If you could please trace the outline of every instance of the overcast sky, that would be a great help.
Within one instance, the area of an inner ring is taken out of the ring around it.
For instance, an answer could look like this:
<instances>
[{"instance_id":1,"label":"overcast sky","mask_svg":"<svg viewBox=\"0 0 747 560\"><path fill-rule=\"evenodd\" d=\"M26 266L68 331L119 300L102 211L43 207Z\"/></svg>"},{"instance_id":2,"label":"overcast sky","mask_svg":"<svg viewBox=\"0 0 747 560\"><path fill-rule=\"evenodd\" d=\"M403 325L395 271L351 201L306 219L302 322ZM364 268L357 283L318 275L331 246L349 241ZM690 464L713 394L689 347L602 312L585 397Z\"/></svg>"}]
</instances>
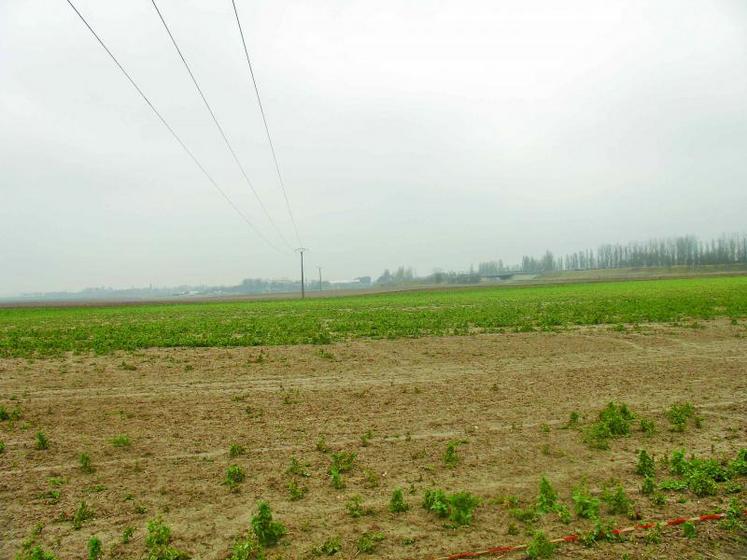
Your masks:
<instances>
[{"instance_id":1,"label":"overcast sky","mask_svg":"<svg viewBox=\"0 0 747 560\"><path fill-rule=\"evenodd\" d=\"M745 230L747 210L747 4L742 0L676 0L330 1L236 0L292 206L311 266L321 265L329 279L350 278L405 264L424 274L436 267L462 269L477 261L501 258L508 262L549 249L561 254L597 244L690 233L705 237ZM87 287L235 283L246 277L296 276L297 256L273 250L242 221L188 158L99 46L65 0L0 0L0 295ZM148 0L73 0L97 32L222 187L268 238L283 246L233 162ZM274 170L229 0L159 0L161 10L271 215L292 245L297 245Z\"/></svg>"}]
</instances>

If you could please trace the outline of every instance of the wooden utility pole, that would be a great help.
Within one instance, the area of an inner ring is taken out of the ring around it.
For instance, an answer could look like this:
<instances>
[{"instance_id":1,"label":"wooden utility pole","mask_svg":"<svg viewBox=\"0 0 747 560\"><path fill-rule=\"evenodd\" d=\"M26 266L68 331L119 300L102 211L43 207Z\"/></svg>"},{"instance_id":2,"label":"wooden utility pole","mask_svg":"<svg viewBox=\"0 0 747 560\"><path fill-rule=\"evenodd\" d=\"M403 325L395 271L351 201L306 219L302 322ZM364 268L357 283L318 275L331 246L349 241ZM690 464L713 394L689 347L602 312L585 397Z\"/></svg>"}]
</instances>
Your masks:
<instances>
[{"instance_id":1,"label":"wooden utility pole","mask_svg":"<svg viewBox=\"0 0 747 560\"><path fill-rule=\"evenodd\" d=\"M321 293L322 289L322 268L318 266L317 266L319 274L319 290Z\"/></svg>"},{"instance_id":2,"label":"wooden utility pole","mask_svg":"<svg viewBox=\"0 0 747 560\"><path fill-rule=\"evenodd\" d=\"M303 300L305 297L305 290L304 267L304 252L309 250L306 248L300 247L295 250L300 253L301 267L301 296Z\"/></svg>"}]
</instances>

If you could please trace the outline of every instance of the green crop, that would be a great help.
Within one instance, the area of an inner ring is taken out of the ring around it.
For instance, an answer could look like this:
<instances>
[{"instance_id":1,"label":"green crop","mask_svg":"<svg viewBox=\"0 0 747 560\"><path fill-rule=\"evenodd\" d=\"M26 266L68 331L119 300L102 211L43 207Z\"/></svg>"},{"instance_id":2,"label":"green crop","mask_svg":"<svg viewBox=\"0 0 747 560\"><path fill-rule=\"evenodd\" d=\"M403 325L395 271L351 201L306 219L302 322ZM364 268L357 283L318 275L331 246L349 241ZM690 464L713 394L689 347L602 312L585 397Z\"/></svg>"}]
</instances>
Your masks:
<instances>
[{"instance_id":1,"label":"green crop","mask_svg":"<svg viewBox=\"0 0 747 560\"><path fill-rule=\"evenodd\" d=\"M69 351L104 353L153 347L212 347L278 345L330 342L360 338L391 338L498 332L508 329L521 331L579 325L660 322L747 316L747 277L733 277L554 285L546 286L471 288L302 300L168 304L106 307L0 308L0 357L57 356Z\"/></svg>"}]
</instances>

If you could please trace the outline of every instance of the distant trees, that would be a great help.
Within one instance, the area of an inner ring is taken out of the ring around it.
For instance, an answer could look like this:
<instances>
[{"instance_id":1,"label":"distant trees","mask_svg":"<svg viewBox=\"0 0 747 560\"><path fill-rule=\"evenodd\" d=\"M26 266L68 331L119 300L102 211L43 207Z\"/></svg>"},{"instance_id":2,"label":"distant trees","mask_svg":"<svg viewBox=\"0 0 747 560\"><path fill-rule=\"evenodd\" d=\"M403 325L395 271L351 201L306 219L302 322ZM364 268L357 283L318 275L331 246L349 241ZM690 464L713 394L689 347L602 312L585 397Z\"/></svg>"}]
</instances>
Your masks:
<instances>
[{"instance_id":1,"label":"distant trees","mask_svg":"<svg viewBox=\"0 0 747 560\"><path fill-rule=\"evenodd\" d=\"M412 282L415 278L414 270L410 267L406 267L400 266L393 274L387 268L384 272L376 281L377 284L391 285Z\"/></svg>"},{"instance_id":2,"label":"distant trees","mask_svg":"<svg viewBox=\"0 0 747 560\"><path fill-rule=\"evenodd\" d=\"M537 274L562 271L602 269L685 266L747 264L747 235L723 235L716 239L704 242L691 235L623 244L605 244L595 249L586 249L557 258L549 249L541 257L523 256L519 264L508 266L501 260L480 262L476 268L470 267L470 272L446 272L438 270L423 278L417 279L411 268L400 267L392 274L388 269L376 280L377 284L390 285L403 284L417 280L438 284L462 284L477 283L482 278L514 272Z\"/></svg>"}]
</instances>

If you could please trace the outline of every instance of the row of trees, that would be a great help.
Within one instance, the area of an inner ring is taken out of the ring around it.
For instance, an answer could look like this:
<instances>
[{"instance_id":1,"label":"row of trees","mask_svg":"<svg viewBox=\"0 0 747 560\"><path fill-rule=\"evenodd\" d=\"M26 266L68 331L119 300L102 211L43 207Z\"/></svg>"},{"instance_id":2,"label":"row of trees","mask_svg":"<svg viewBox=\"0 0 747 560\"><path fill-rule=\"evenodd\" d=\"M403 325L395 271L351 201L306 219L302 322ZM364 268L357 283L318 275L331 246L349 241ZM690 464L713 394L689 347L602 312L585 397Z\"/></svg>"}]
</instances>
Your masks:
<instances>
[{"instance_id":1,"label":"row of trees","mask_svg":"<svg viewBox=\"0 0 747 560\"><path fill-rule=\"evenodd\" d=\"M441 284L445 283L466 284L479 282L482 278L511 273L529 273L533 274L564 271L600 269L713 265L747 264L747 235L724 235L719 238L704 242L693 236L685 236L621 244L603 244L596 250L588 249L557 257L548 250L540 257L524 256L519 264L507 265L501 260L481 262L476 269L472 266L469 272L449 272L437 271L427 277L417 278L411 268L400 267L392 273L388 269L376 280L376 284L387 285L407 284L416 281Z\"/></svg>"},{"instance_id":2,"label":"row of trees","mask_svg":"<svg viewBox=\"0 0 747 560\"><path fill-rule=\"evenodd\" d=\"M540 259L524 256L518 269L523 272L534 273L575 270L653 267L720 265L747 263L747 235L725 235L705 243L694 236L686 236L664 239L655 239L644 242L633 242L626 244L604 244L595 251L590 249L576 252L557 259L549 250Z\"/></svg>"}]
</instances>

